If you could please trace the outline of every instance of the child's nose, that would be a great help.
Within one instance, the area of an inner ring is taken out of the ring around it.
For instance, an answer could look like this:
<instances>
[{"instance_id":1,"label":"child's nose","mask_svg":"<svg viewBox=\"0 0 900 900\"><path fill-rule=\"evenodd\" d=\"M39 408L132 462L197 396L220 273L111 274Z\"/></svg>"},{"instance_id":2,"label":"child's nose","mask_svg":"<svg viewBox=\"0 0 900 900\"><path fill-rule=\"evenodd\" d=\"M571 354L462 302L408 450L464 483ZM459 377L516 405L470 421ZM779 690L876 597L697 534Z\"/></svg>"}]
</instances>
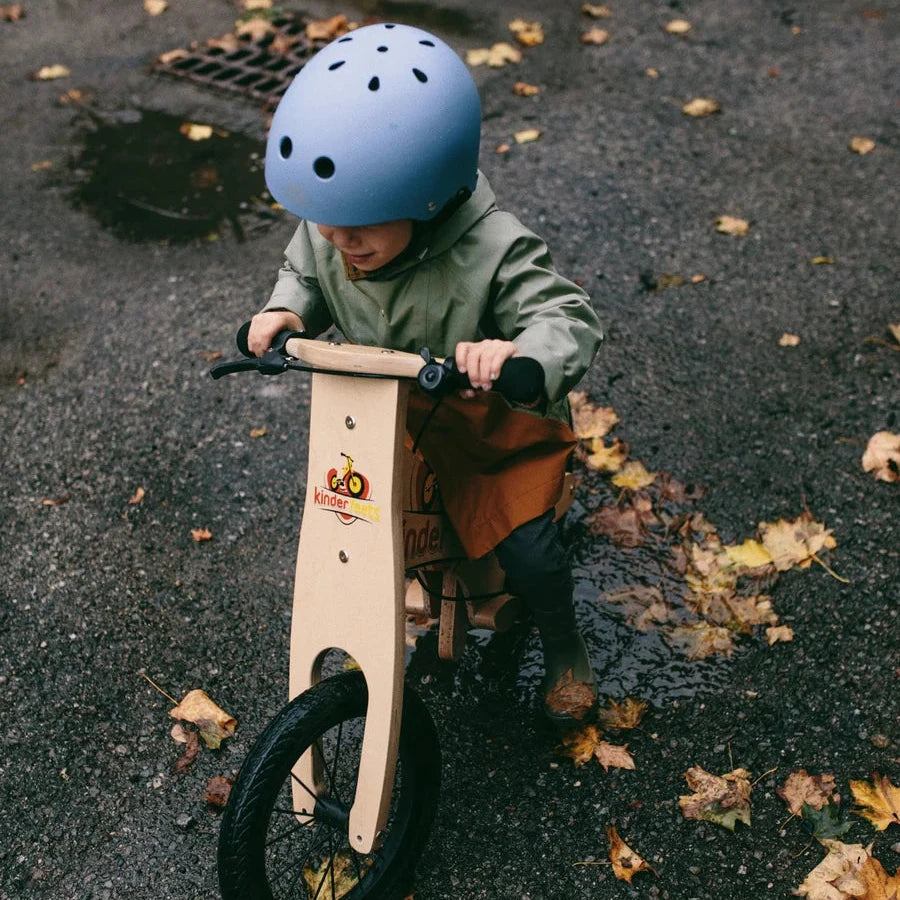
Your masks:
<instances>
[{"instance_id":1,"label":"child's nose","mask_svg":"<svg viewBox=\"0 0 900 900\"><path fill-rule=\"evenodd\" d=\"M334 233L333 242L344 248L351 248L358 243L359 236L356 228L338 227Z\"/></svg>"}]
</instances>

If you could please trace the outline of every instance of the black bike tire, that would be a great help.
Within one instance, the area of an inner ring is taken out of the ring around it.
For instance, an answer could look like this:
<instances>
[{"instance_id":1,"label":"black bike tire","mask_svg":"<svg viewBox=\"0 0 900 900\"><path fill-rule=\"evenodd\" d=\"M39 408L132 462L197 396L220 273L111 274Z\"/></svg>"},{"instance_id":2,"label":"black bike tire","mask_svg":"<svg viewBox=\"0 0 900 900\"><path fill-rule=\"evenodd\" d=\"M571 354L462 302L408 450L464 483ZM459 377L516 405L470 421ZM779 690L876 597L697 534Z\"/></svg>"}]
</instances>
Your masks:
<instances>
[{"instance_id":1,"label":"black bike tire","mask_svg":"<svg viewBox=\"0 0 900 900\"><path fill-rule=\"evenodd\" d=\"M362 672L346 672L325 679L287 704L265 729L248 754L233 785L221 824L218 848L219 883L223 900L274 900L265 872L264 842L276 797L297 758L325 731L347 719L365 716L368 694ZM346 900L373 898L380 900L399 900L408 895L413 870L425 846L437 806L440 782L440 750L436 729L426 707L412 690L405 690L398 756L402 775L398 805L405 807L404 821L391 823L394 829L402 827L402 833L392 832L385 837L384 853L355 887L345 895Z\"/></svg>"}]
</instances>

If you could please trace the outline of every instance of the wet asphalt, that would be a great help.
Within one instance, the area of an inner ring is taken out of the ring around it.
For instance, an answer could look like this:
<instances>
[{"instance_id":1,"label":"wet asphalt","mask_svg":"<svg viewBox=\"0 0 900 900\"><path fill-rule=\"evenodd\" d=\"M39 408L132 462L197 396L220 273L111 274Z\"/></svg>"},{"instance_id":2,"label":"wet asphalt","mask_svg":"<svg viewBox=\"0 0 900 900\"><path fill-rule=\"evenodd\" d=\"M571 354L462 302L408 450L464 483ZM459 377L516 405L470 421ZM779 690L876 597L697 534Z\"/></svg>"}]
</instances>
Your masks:
<instances>
[{"instance_id":1,"label":"wet asphalt","mask_svg":"<svg viewBox=\"0 0 900 900\"><path fill-rule=\"evenodd\" d=\"M437 665L431 636L422 640L408 671L437 721L444 757L444 796L414 891L415 900L786 897L823 856L775 793L790 771L833 772L853 826L844 839L869 844L889 872L900 866L897 826L880 833L849 813L849 782L879 771L900 784L898 593L900 589L900 485L877 482L859 464L866 440L878 430L898 430L900 352L890 348L887 322L900 322L897 287L897 6L838 2L616 2L610 19L591 23L575 3L457 3L451 6L384 4L387 16L430 26L461 51L508 39L507 23L517 16L543 21L547 39L515 67L475 70L485 111L482 165L503 205L548 239L559 269L583 282L607 325L608 339L583 387L622 418L616 432L648 467L707 489L698 505L729 542L751 537L758 523L809 511L835 533L829 562L846 584L817 567L788 573L773 587L773 604L796 638L769 648L760 633L741 637L734 658L694 668L637 661L600 634L593 644L597 674L616 700L627 694L652 701L642 729L626 736L636 771L577 768L554 752L560 738L538 718L533 691L534 638L525 628L489 641L476 634L460 665ZM248 213L209 229L216 239L172 241L123 237L96 209L77 203L87 122L132 121L142 109L263 141L266 116L258 104L149 72L156 54L232 30L236 7L225 0L193 0L152 18L136 3L26 3L26 19L2 23L0 375L0 896L4 900L189 900L214 897L217 814L202 797L209 777L231 774L285 694L290 588L306 453L305 380L208 379L209 355L230 355L234 329L264 302L293 223ZM167 701L140 676L142 671L175 696L202 687L240 721L236 736L177 776ZM740 765L753 773L752 826L734 832L682 818L683 772L695 764L720 774ZM580 562L579 611L594 630L605 573L624 583L635 559L583 525L596 498L585 489L568 528ZM608 823L654 867L627 886L606 865ZM722 112L694 120L680 108L693 97L714 97ZM744 238L716 233L713 221L726 213L751 223ZM62 81L29 81L27 73L60 62L72 70ZM577 36L596 23L612 35L604 46L584 46ZM359 8L312 1L304 6L316 18ZM678 16L694 25L685 39L666 34L661 26ZM72 87L92 95L87 108L57 102ZM658 291L661 275L706 279ZM519 79L542 87L535 98L511 94ZM865 156L847 149L857 134L876 142ZM540 140L518 145L514 132L540 127ZM796 348L778 346L784 332L801 337ZM194 542L195 528L210 529L212 541Z\"/></svg>"}]
</instances>

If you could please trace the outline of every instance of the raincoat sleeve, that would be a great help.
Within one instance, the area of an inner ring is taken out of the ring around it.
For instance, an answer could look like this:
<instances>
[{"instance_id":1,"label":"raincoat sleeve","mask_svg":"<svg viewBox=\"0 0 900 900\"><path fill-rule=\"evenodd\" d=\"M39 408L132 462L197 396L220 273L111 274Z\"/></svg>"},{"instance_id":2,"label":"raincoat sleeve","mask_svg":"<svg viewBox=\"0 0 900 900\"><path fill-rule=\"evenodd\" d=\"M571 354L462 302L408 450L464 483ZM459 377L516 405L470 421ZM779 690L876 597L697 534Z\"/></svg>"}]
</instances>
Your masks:
<instances>
[{"instance_id":1,"label":"raincoat sleeve","mask_svg":"<svg viewBox=\"0 0 900 900\"><path fill-rule=\"evenodd\" d=\"M292 311L300 317L307 332L313 335L321 334L331 326L332 319L319 283L315 250L311 241L307 223L301 222L286 250L284 263L279 271L276 283L264 311L282 309Z\"/></svg>"},{"instance_id":2,"label":"raincoat sleeve","mask_svg":"<svg viewBox=\"0 0 900 900\"><path fill-rule=\"evenodd\" d=\"M499 330L516 344L520 354L537 359L544 368L547 397L551 404L559 403L589 368L603 338L602 327L587 295L581 288L555 271L546 243L523 226L519 234L510 244L495 274L492 313Z\"/></svg>"}]
</instances>

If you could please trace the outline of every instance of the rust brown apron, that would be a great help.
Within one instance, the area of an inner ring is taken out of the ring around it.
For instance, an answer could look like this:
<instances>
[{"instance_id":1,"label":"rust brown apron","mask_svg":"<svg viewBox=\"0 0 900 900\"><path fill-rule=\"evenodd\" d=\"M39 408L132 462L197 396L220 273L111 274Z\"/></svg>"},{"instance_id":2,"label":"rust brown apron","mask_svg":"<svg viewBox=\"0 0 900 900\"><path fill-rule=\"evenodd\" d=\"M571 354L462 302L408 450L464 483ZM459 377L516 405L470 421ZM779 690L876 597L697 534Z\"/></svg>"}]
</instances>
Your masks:
<instances>
[{"instance_id":1,"label":"rust brown apron","mask_svg":"<svg viewBox=\"0 0 900 900\"><path fill-rule=\"evenodd\" d=\"M418 450L436 474L444 507L468 555L475 559L490 551L516 527L542 514L555 505L562 493L567 459L577 442L572 430L564 422L551 418L543 418L512 408L496 393L484 393L467 400L451 394L442 401L423 432L422 425L436 401L415 389L410 395L407 422L407 446L418 437Z\"/></svg>"}]
</instances>

